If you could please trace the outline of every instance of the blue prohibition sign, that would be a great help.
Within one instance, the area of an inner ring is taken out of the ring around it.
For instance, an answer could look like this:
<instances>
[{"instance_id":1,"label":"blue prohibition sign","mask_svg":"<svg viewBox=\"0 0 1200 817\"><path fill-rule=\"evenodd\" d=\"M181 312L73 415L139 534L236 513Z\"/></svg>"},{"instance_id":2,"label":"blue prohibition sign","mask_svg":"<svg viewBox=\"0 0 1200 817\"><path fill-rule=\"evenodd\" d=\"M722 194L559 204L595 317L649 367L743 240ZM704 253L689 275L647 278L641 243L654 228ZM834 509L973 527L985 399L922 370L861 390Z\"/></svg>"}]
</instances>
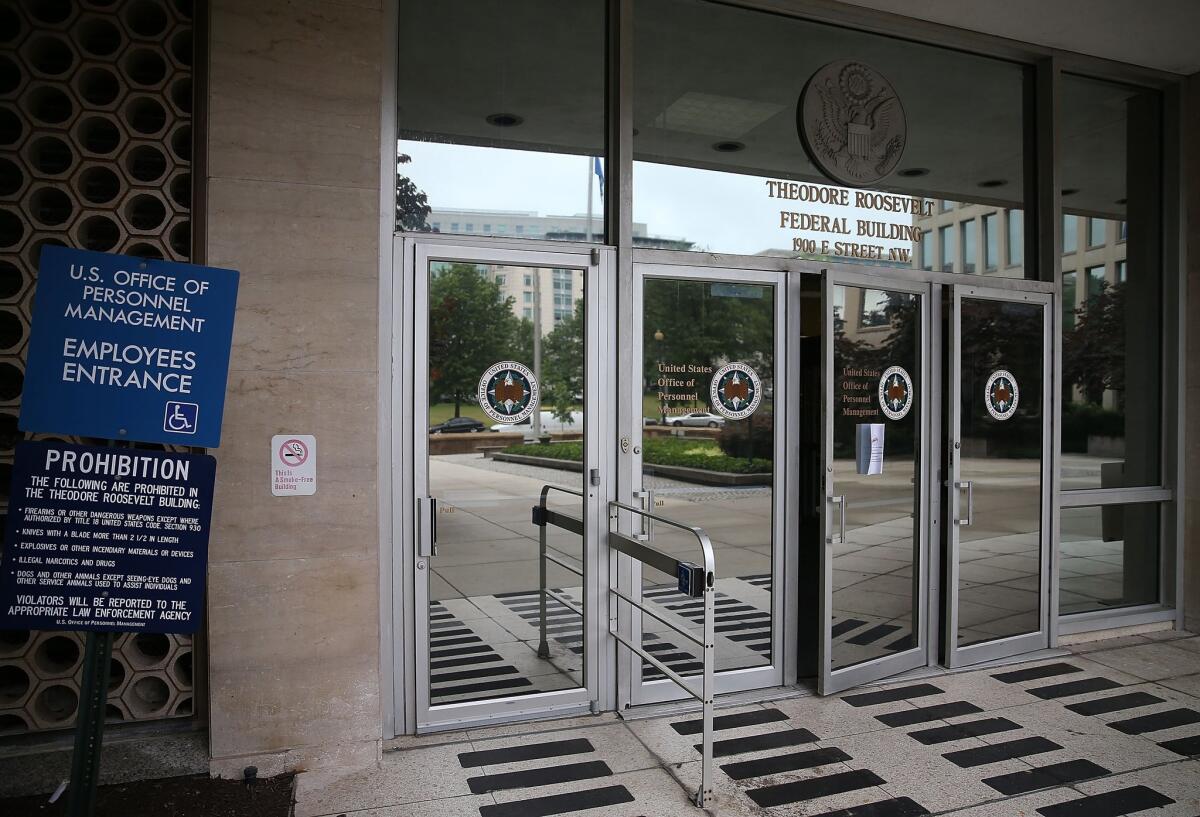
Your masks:
<instances>
[{"instance_id":1,"label":"blue prohibition sign","mask_svg":"<svg viewBox=\"0 0 1200 817\"><path fill-rule=\"evenodd\" d=\"M85 437L207 447L219 446L238 282L237 271L47 245L41 253L19 426L24 431L76 435Z\"/></svg>"}]
</instances>

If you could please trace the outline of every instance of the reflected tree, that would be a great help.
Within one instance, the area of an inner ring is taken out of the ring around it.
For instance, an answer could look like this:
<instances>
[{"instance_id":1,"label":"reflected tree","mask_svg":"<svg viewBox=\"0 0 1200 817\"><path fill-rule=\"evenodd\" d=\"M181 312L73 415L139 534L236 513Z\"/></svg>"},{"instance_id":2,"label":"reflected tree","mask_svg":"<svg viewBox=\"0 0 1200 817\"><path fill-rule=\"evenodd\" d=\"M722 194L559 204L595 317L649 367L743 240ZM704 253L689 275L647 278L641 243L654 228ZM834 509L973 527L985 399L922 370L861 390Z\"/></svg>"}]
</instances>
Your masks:
<instances>
[{"instance_id":1,"label":"reflected tree","mask_svg":"<svg viewBox=\"0 0 1200 817\"><path fill-rule=\"evenodd\" d=\"M576 303L572 314L559 322L544 338L542 344L542 406L551 407L555 418L569 421L571 411L578 403L584 388L584 302L581 298Z\"/></svg>"},{"instance_id":2,"label":"reflected tree","mask_svg":"<svg viewBox=\"0 0 1200 817\"><path fill-rule=\"evenodd\" d=\"M1088 299L1088 303L1076 310L1075 326L1063 336L1063 383L1068 387L1077 385L1087 402L1101 405L1106 389L1122 393L1125 387L1125 289L1123 283L1111 284L1100 280L1098 291Z\"/></svg>"},{"instance_id":3,"label":"reflected tree","mask_svg":"<svg viewBox=\"0 0 1200 817\"><path fill-rule=\"evenodd\" d=\"M416 232L432 232L427 219L431 211L427 194L419 189L412 180L403 174L402 167L411 161L411 157L405 154L399 154L397 158L396 209L396 224L399 229Z\"/></svg>"},{"instance_id":4,"label":"reflected tree","mask_svg":"<svg viewBox=\"0 0 1200 817\"><path fill-rule=\"evenodd\" d=\"M486 274L485 269L471 264L455 263L443 265L433 271L429 286L430 331L430 356L429 387L431 401L447 399L454 400L454 417L460 416L462 401L473 401L479 377L493 363L516 356L521 342L522 321L512 313L513 298L503 296L501 285Z\"/></svg>"}]
</instances>

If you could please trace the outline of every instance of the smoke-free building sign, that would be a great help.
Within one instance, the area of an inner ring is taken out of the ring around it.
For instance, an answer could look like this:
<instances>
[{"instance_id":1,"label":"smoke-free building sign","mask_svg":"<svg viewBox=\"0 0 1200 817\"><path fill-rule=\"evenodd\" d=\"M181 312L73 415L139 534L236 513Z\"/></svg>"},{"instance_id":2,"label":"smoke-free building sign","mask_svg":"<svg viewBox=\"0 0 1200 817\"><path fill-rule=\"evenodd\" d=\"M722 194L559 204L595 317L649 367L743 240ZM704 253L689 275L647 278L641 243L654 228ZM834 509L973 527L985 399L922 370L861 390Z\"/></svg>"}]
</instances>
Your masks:
<instances>
[{"instance_id":1,"label":"smoke-free building sign","mask_svg":"<svg viewBox=\"0 0 1200 817\"><path fill-rule=\"evenodd\" d=\"M20 418L22 430L110 439L209 447L219 446L238 281L237 271L51 246L42 248Z\"/></svg>"},{"instance_id":2,"label":"smoke-free building sign","mask_svg":"<svg viewBox=\"0 0 1200 817\"><path fill-rule=\"evenodd\" d=\"M271 447L272 452L271 468L272 493L276 496L304 496L316 494L316 440L314 435L276 435L272 438Z\"/></svg>"}]
</instances>

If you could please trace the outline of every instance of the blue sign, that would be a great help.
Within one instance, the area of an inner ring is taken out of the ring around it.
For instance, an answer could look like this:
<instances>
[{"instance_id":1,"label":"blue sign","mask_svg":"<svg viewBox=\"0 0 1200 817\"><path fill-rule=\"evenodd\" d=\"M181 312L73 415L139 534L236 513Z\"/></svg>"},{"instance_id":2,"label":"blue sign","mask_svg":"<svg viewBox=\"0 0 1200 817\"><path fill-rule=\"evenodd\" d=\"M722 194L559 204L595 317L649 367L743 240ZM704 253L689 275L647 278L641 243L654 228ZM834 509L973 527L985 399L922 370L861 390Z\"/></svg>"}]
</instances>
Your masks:
<instances>
[{"instance_id":1,"label":"blue sign","mask_svg":"<svg viewBox=\"0 0 1200 817\"><path fill-rule=\"evenodd\" d=\"M37 441L17 443L5 543L0 563L0 629L92 630L126 632L195 633L202 617L215 463L211 456Z\"/></svg>"},{"instance_id":2,"label":"blue sign","mask_svg":"<svg viewBox=\"0 0 1200 817\"><path fill-rule=\"evenodd\" d=\"M219 446L238 282L237 271L51 246L45 246L41 254L19 424L22 430L100 438L207 447Z\"/></svg>"}]
</instances>

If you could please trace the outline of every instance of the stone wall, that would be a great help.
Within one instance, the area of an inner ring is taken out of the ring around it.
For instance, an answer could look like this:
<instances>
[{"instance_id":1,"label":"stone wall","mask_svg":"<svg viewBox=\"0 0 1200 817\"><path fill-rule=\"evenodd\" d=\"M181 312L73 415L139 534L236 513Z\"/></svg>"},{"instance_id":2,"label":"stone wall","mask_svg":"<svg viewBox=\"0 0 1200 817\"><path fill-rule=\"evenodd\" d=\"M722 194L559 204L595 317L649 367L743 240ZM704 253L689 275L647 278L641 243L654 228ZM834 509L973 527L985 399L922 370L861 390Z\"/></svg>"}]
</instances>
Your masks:
<instances>
[{"instance_id":1,"label":"stone wall","mask_svg":"<svg viewBox=\"0 0 1200 817\"><path fill-rule=\"evenodd\" d=\"M213 0L209 46L207 217L206 263L242 271L222 445L215 453L218 465L209 583L211 746L213 774L230 776L253 764L265 775L288 769L365 765L377 761L381 743L379 672L379 544L377 490L377 361L379 133L383 15L379 1ZM269 491L269 442L279 433L312 433L318 440L318 492L310 498L274 498Z\"/></svg>"}]
</instances>

